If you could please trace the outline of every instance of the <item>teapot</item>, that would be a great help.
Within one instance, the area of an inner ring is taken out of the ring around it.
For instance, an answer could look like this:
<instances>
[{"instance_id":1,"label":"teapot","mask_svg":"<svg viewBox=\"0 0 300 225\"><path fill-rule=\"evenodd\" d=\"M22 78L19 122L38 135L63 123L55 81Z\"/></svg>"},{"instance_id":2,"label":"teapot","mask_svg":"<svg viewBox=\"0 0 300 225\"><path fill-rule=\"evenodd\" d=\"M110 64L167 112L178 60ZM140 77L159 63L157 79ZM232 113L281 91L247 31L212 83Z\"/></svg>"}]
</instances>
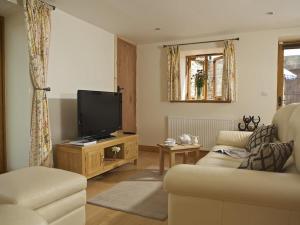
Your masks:
<instances>
[{"instance_id":1,"label":"teapot","mask_svg":"<svg viewBox=\"0 0 300 225\"><path fill-rule=\"evenodd\" d=\"M180 144L186 145L184 144L188 145L186 144L191 144L192 142L192 140L191 135L187 134L181 134L183 135L179 136Z\"/></svg>"}]
</instances>

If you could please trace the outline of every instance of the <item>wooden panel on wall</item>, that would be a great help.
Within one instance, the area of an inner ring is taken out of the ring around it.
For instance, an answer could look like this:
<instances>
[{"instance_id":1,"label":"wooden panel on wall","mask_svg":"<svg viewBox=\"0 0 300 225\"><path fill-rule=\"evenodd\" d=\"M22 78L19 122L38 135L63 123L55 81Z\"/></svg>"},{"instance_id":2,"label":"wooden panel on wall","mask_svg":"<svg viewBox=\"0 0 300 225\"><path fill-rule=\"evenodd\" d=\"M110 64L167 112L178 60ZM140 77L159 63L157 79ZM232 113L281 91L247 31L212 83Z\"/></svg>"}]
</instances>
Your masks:
<instances>
[{"instance_id":1,"label":"wooden panel on wall","mask_svg":"<svg viewBox=\"0 0 300 225\"><path fill-rule=\"evenodd\" d=\"M4 84L5 86L4 67L4 18L0 16L0 173L2 173L6 171L6 164L5 143L5 97L4 93L5 89Z\"/></svg>"},{"instance_id":2,"label":"wooden panel on wall","mask_svg":"<svg viewBox=\"0 0 300 225\"><path fill-rule=\"evenodd\" d=\"M122 89L123 99L122 117L123 119L122 126L124 131L136 132L136 46L118 38L117 43L117 84L121 91Z\"/></svg>"}]
</instances>

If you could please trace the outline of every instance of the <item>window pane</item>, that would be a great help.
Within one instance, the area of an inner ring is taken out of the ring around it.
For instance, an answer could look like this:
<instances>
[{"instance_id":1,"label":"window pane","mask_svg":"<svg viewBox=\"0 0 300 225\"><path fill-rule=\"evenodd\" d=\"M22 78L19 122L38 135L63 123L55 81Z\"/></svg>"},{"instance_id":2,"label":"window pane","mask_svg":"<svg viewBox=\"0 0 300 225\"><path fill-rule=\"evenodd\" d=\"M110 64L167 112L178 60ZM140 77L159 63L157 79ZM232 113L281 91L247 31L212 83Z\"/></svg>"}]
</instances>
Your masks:
<instances>
[{"instance_id":1,"label":"window pane","mask_svg":"<svg viewBox=\"0 0 300 225\"><path fill-rule=\"evenodd\" d=\"M222 86L223 64L223 56L221 53L219 54L197 55L193 56L187 56L187 63L188 61L187 68L188 74L187 89L187 93L188 99L193 100L218 100L221 95L222 97ZM204 85L201 92L201 96L197 96L197 86L195 80L196 75L198 71L202 71L204 78Z\"/></svg>"},{"instance_id":2,"label":"window pane","mask_svg":"<svg viewBox=\"0 0 300 225\"><path fill-rule=\"evenodd\" d=\"M205 57L201 56L202 57L196 57L195 59L191 60L190 77L191 78L190 85L190 98L192 99L196 99L197 95L196 90L195 79L194 75L196 74L198 70L203 70L204 68Z\"/></svg>"},{"instance_id":3,"label":"window pane","mask_svg":"<svg viewBox=\"0 0 300 225\"><path fill-rule=\"evenodd\" d=\"M215 93L215 97L221 97L222 95L222 84L223 68L223 58L222 58L215 60L215 90L216 88Z\"/></svg>"},{"instance_id":4,"label":"window pane","mask_svg":"<svg viewBox=\"0 0 300 225\"><path fill-rule=\"evenodd\" d=\"M284 52L284 94L283 98L284 102L285 105L293 103L300 102L300 48L297 48L293 49L285 49Z\"/></svg>"},{"instance_id":5,"label":"window pane","mask_svg":"<svg viewBox=\"0 0 300 225\"><path fill-rule=\"evenodd\" d=\"M214 100L215 98L215 85L216 69L214 68L214 64L218 58L219 60L221 56L222 58L222 55L210 55L212 56L208 56L208 64L207 73L208 77L207 82L207 100Z\"/></svg>"}]
</instances>

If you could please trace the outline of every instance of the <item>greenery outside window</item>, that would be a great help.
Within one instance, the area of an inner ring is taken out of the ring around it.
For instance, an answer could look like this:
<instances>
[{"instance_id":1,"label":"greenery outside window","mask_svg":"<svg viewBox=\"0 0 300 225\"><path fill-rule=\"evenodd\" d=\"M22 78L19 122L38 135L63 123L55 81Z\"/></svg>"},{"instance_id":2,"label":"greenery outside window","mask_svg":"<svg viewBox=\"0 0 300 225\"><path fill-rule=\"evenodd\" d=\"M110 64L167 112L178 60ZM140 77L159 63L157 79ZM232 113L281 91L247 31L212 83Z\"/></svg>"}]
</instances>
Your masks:
<instances>
[{"instance_id":1,"label":"greenery outside window","mask_svg":"<svg viewBox=\"0 0 300 225\"><path fill-rule=\"evenodd\" d=\"M221 100L222 95L222 87L223 65L223 53L214 53L212 54L194 55L190 56L186 56L186 82L187 86L186 91L186 101L194 101L225 102Z\"/></svg>"}]
</instances>

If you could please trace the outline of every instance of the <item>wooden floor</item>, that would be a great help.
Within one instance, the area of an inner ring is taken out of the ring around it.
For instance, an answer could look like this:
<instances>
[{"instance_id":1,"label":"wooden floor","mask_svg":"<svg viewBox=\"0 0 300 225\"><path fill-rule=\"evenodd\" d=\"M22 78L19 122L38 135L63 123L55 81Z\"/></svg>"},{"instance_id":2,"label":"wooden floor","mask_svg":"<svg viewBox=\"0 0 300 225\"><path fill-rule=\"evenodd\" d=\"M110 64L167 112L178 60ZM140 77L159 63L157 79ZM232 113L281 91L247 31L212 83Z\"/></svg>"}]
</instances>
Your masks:
<instances>
[{"instance_id":1,"label":"wooden floor","mask_svg":"<svg viewBox=\"0 0 300 225\"><path fill-rule=\"evenodd\" d=\"M140 151L138 163L137 167L132 164L128 164L121 167L112 171L88 180L87 195L88 199L110 188L114 185L124 180L130 176L136 173L140 170L146 169L159 169L159 152L154 152ZM135 215L122 212L88 204L87 203L86 210L87 221L86 225L167 225L167 221L161 221L150 219ZM177 162L181 162L182 158L177 156L176 159ZM165 165L168 166L167 157L165 157ZM191 158L189 162L193 161Z\"/></svg>"}]
</instances>

